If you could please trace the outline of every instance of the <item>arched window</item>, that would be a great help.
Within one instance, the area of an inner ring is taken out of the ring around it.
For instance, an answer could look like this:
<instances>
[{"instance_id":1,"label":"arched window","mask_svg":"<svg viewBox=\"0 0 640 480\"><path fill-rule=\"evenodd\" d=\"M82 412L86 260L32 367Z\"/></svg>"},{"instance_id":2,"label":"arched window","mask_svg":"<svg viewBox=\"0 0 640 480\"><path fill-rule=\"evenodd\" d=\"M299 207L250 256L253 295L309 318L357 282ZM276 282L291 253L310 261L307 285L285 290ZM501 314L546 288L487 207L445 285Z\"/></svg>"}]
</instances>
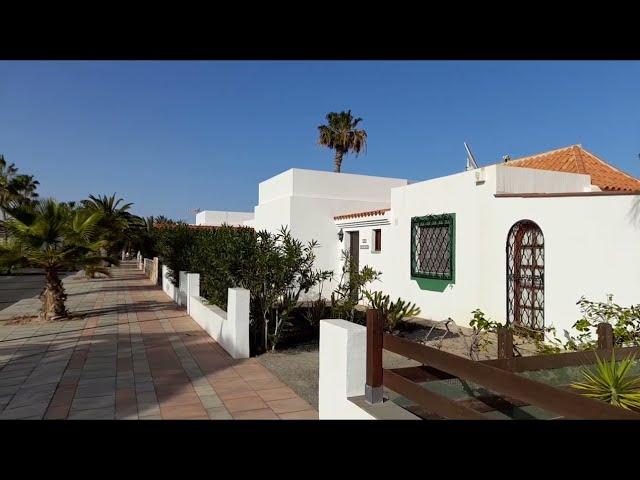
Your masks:
<instances>
[{"instance_id":1,"label":"arched window","mask_svg":"<svg viewBox=\"0 0 640 480\"><path fill-rule=\"evenodd\" d=\"M531 220L522 220L513 225L508 233L506 248L507 266L506 270L507 278L507 322L527 330L540 331L544 329L544 236L538 225Z\"/></svg>"}]
</instances>

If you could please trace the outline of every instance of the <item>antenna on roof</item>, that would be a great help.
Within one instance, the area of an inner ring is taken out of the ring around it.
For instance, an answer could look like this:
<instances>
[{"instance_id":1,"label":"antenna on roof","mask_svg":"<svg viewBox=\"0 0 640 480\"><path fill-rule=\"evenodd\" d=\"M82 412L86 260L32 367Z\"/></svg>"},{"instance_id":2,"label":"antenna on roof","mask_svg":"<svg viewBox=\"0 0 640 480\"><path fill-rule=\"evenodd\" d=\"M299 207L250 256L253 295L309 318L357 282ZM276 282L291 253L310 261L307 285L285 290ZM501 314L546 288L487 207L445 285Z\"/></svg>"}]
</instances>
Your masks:
<instances>
[{"instance_id":1,"label":"antenna on roof","mask_svg":"<svg viewBox=\"0 0 640 480\"><path fill-rule=\"evenodd\" d=\"M464 142L464 146L466 150L467 154L467 159L466 170L472 170L477 169L479 168L474 156L471 151L470 148L466 142Z\"/></svg>"}]
</instances>

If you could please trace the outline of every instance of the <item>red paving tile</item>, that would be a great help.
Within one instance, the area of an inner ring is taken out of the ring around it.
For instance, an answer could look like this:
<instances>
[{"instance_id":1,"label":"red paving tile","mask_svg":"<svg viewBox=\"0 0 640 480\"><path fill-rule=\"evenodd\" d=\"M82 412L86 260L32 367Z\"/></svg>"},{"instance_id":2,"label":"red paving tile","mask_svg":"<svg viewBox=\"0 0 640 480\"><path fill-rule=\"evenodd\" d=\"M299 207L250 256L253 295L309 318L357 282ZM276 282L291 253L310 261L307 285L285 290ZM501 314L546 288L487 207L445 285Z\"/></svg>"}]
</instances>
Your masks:
<instances>
[{"instance_id":1,"label":"red paving tile","mask_svg":"<svg viewBox=\"0 0 640 480\"><path fill-rule=\"evenodd\" d=\"M70 404L68 405L55 406L50 406L47 410L44 417L45 420L57 420L66 419L68 415L70 408Z\"/></svg>"},{"instance_id":2,"label":"red paving tile","mask_svg":"<svg viewBox=\"0 0 640 480\"><path fill-rule=\"evenodd\" d=\"M70 385L68 386L58 386L53 396L49 405L51 407L56 407L64 405L70 405L74 397L76 390L76 385Z\"/></svg>"},{"instance_id":3,"label":"red paving tile","mask_svg":"<svg viewBox=\"0 0 640 480\"><path fill-rule=\"evenodd\" d=\"M318 413L314 410L303 410L303 411L287 413L279 414L279 418L287 420L318 420Z\"/></svg>"},{"instance_id":4,"label":"red paving tile","mask_svg":"<svg viewBox=\"0 0 640 480\"><path fill-rule=\"evenodd\" d=\"M253 394L238 398L230 399L222 399L225 405L229 412L233 413L242 411L264 409L268 408L267 404L257 395L254 392Z\"/></svg>"},{"instance_id":5,"label":"red paving tile","mask_svg":"<svg viewBox=\"0 0 640 480\"><path fill-rule=\"evenodd\" d=\"M281 414L294 412L311 409L311 406L305 401L298 397L290 398L278 400L268 401L267 405L274 410L275 413Z\"/></svg>"},{"instance_id":6,"label":"red paving tile","mask_svg":"<svg viewBox=\"0 0 640 480\"><path fill-rule=\"evenodd\" d=\"M267 408L268 409L251 410L232 413L233 418L239 420L276 420L280 418L271 410Z\"/></svg>"},{"instance_id":7,"label":"red paving tile","mask_svg":"<svg viewBox=\"0 0 640 480\"><path fill-rule=\"evenodd\" d=\"M210 419L206 411L202 405L199 403L197 404L189 404L177 406L161 406L160 411L163 419Z\"/></svg>"},{"instance_id":8,"label":"red paving tile","mask_svg":"<svg viewBox=\"0 0 640 480\"><path fill-rule=\"evenodd\" d=\"M293 398L297 398L297 394L291 389L287 387L281 387L283 388L278 388L263 390L259 390L256 392L262 399L266 401L279 400Z\"/></svg>"}]
</instances>

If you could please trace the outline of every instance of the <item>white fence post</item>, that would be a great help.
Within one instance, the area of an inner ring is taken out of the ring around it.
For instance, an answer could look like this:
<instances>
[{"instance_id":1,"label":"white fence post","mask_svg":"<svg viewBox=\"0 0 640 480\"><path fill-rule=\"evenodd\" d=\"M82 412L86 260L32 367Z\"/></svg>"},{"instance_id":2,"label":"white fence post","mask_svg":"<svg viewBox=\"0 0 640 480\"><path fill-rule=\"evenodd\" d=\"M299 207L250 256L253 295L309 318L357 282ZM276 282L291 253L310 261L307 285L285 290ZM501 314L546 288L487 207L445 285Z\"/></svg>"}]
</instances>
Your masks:
<instances>
[{"instance_id":1,"label":"white fence post","mask_svg":"<svg viewBox=\"0 0 640 480\"><path fill-rule=\"evenodd\" d=\"M186 306L187 302L188 293L188 289L187 278L188 272L180 271L179 274L179 282L177 300L177 304L181 306Z\"/></svg>"},{"instance_id":2,"label":"white fence post","mask_svg":"<svg viewBox=\"0 0 640 480\"><path fill-rule=\"evenodd\" d=\"M319 419L373 419L373 417L350 401L347 398L364 395L366 378L366 327L348 321L337 319L324 319L320 323L319 372Z\"/></svg>"},{"instance_id":3,"label":"white fence post","mask_svg":"<svg viewBox=\"0 0 640 480\"><path fill-rule=\"evenodd\" d=\"M157 285L158 281L159 269L159 258L157 257L153 257L152 262L152 266L151 279L154 284Z\"/></svg>"},{"instance_id":4,"label":"white fence post","mask_svg":"<svg viewBox=\"0 0 640 480\"><path fill-rule=\"evenodd\" d=\"M249 321L250 291L242 288L228 288L227 322L229 323L228 335L228 339L223 338L226 344L232 346L231 356L235 358L249 358Z\"/></svg>"},{"instance_id":5,"label":"white fence post","mask_svg":"<svg viewBox=\"0 0 640 480\"><path fill-rule=\"evenodd\" d=\"M186 273L187 291L187 313L191 313L191 298L194 297L198 298L200 295L200 275L197 273Z\"/></svg>"}]
</instances>

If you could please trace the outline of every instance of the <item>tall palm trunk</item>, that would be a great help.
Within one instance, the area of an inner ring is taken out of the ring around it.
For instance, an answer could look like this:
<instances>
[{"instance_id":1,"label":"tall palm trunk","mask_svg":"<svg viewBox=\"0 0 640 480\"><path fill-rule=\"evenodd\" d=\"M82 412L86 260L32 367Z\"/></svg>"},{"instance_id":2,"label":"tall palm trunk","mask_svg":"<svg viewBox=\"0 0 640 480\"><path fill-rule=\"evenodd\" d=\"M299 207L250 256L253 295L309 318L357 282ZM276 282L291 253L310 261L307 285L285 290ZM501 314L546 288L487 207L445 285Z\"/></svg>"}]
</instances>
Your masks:
<instances>
[{"instance_id":1,"label":"tall palm trunk","mask_svg":"<svg viewBox=\"0 0 640 480\"><path fill-rule=\"evenodd\" d=\"M341 166L343 158L344 153L342 150L336 149L334 161L334 172L336 173L340 173L341 171Z\"/></svg>"},{"instance_id":2,"label":"tall palm trunk","mask_svg":"<svg viewBox=\"0 0 640 480\"><path fill-rule=\"evenodd\" d=\"M55 268L45 270L45 274L46 282L45 287L40 297L42 301L42 306L41 315L45 320L49 320L52 317L65 317L69 315L65 305L65 301L67 298L62 282Z\"/></svg>"}]
</instances>

